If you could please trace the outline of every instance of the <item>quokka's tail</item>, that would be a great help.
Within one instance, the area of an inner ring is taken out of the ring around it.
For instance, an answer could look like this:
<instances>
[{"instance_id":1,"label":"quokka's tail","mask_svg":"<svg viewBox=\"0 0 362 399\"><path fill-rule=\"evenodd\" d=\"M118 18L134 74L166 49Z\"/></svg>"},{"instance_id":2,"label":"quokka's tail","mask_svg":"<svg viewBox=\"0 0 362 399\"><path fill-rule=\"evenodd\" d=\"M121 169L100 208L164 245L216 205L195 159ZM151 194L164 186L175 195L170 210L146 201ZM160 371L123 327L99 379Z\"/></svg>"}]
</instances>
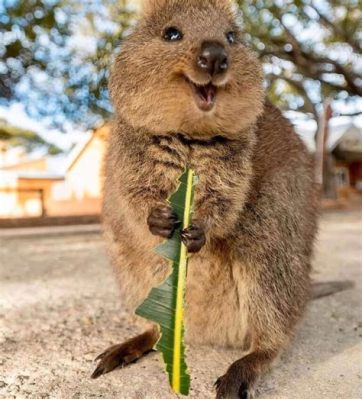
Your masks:
<instances>
[{"instance_id":1,"label":"quokka's tail","mask_svg":"<svg viewBox=\"0 0 362 399\"><path fill-rule=\"evenodd\" d=\"M314 299L318 299L324 297L329 296L342 291L353 288L355 285L353 281L346 280L345 281L341 281L319 282L313 282L312 287L312 291L311 298Z\"/></svg>"}]
</instances>

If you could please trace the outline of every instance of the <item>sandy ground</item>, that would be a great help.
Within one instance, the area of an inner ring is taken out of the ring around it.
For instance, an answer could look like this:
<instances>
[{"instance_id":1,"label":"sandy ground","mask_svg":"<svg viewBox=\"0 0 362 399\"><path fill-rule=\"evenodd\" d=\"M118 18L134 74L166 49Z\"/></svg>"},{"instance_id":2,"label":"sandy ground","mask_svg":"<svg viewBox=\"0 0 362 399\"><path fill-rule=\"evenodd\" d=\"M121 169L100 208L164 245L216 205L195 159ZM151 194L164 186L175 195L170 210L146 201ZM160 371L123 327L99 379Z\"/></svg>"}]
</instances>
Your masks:
<instances>
[{"instance_id":1,"label":"sandy ground","mask_svg":"<svg viewBox=\"0 0 362 399\"><path fill-rule=\"evenodd\" d=\"M88 378L94 367L93 358L109 345L118 343L138 332L128 321L117 296L117 291L100 236L91 229L84 234L81 229L72 234L46 230L44 235L0 232L0 398L83 398L166 399L176 397L170 392L159 356L156 352L136 364L95 381ZM323 217L315 262L315 276L318 280L335 279L350 279L355 281L357 288L311 303L294 343L274 369L262 382L259 389L261 399L362 399L362 213L346 214L332 214ZM223 374L230 362L238 357L238 352L204 348L190 347L188 358L193 377L191 398L214 398L213 383L219 375Z\"/></svg>"}]
</instances>

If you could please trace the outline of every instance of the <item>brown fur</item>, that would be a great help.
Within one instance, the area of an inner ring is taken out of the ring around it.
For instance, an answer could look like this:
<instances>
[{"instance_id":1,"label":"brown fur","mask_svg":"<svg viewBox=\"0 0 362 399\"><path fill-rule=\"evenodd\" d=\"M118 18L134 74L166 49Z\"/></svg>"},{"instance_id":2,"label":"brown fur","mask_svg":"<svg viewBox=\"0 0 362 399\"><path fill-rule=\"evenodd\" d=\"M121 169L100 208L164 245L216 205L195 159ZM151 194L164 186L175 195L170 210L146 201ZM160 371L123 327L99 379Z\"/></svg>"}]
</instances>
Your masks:
<instances>
[{"instance_id":1,"label":"brown fur","mask_svg":"<svg viewBox=\"0 0 362 399\"><path fill-rule=\"evenodd\" d=\"M206 247L190 258L187 292L186 327L187 339L197 343L238 347L244 354L217 383L218 398L246 397L251 394L256 379L287 344L306 304L310 286L309 276L313 242L316 231L317 197L313 182L313 166L305 148L279 110L264 99L261 68L253 53L241 44L241 36L230 1L202 0L154 0L149 2L137 27L125 44L114 65L110 82L110 89L116 112L106 163L104 226L112 260L125 302L131 312L144 300L152 287L162 282L169 271L169 266L152 250L162 239L150 234L146 221L152 209L163 206L168 195L175 190L177 179L187 164L201 179L196 191L194 219L204 228L207 239ZM205 84L208 80L195 67L194 60L203 41L212 39L222 43L227 49L232 64L226 76L216 78L215 84L224 84L218 90L216 106L211 112L202 112L197 107L183 75L191 76L194 81ZM160 34L166 26L180 26L185 35L182 41L175 43L163 42ZM227 43L224 34L231 30L238 30L238 42L232 46Z\"/></svg>"},{"instance_id":2,"label":"brown fur","mask_svg":"<svg viewBox=\"0 0 362 399\"><path fill-rule=\"evenodd\" d=\"M241 130L254 122L262 110L263 98L261 68L254 55L242 46L230 47L231 68L229 74L231 78L225 89L220 94L218 107L211 114L202 113L197 110L187 83L184 78L184 74L201 83L206 83L208 79L194 68L195 55L204 39L225 41L224 31L236 29L235 17L228 1L206 1L201 0L179 1L161 1L149 1L148 11L124 46L114 65L110 83L110 90L117 111L133 128L144 128L152 133L165 134L170 131L187 133L195 137L203 137L213 135L218 131L230 137L238 136ZM161 33L165 26L184 26L185 36L183 41L171 44L163 42L160 38ZM151 8L153 3L157 4L156 8Z\"/></svg>"}]
</instances>

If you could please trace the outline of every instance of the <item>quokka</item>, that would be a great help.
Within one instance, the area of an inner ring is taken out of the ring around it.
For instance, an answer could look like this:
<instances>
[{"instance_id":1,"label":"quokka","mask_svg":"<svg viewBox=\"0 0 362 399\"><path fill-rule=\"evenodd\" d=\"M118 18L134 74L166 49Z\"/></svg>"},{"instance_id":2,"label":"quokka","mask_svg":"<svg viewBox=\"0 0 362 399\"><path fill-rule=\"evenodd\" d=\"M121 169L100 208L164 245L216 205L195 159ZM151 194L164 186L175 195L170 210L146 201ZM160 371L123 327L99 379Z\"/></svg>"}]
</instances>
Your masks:
<instances>
[{"instance_id":1,"label":"quokka","mask_svg":"<svg viewBox=\"0 0 362 399\"><path fill-rule=\"evenodd\" d=\"M280 111L267 100L264 93L262 68L255 54L244 45L235 6L231 0L150 0L145 2L142 15L133 32L124 43L111 71L110 92L116 110L105 167L104 226L110 254L124 301L131 313L146 298L151 288L160 284L167 277L168 263L154 253L154 248L166 237L172 236L177 221L166 201L167 197L176 189L177 179L188 165L200 178L195 195L195 209L192 224L181 236L191 253L186 296L186 339L196 343L239 348L241 356L216 383L216 398L252 398L258 378L287 345L304 310L310 294L311 259L317 227L318 201L317 189L313 181L313 163L304 146ZM153 327L143 334L111 348L100 356L94 378L137 359L150 351L158 340L158 329Z\"/></svg>"}]
</instances>

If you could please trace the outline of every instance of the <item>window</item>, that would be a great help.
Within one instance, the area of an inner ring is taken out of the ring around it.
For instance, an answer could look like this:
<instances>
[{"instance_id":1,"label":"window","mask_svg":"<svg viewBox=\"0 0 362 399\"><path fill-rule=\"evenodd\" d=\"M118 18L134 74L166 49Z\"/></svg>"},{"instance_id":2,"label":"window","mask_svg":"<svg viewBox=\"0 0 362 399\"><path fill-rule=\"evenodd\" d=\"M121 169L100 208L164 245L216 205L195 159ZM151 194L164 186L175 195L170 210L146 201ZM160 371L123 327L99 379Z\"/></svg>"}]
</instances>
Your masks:
<instances>
[{"instance_id":1,"label":"window","mask_svg":"<svg viewBox=\"0 0 362 399\"><path fill-rule=\"evenodd\" d=\"M337 167L335 171L335 173L336 183L337 187L343 187L348 186L350 185L349 176L349 171L347 167Z\"/></svg>"}]
</instances>

